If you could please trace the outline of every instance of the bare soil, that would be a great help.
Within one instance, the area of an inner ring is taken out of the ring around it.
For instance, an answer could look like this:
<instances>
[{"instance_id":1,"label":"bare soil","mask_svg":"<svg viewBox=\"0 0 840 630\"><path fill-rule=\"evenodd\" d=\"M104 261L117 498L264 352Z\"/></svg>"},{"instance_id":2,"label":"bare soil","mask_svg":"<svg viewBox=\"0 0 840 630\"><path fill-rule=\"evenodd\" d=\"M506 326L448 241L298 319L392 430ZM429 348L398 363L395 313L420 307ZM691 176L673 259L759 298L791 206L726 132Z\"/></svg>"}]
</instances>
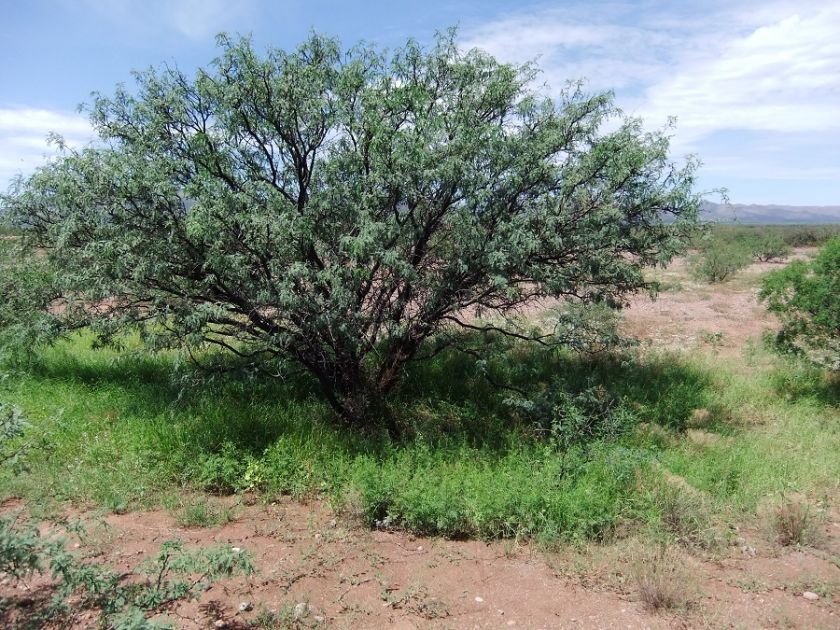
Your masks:
<instances>
[{"instance_id":1,"label":"bare soil","mask_svg":"<svg viewBox=\"0 0 840 630\"><path fill-rule=\"evenodd\" d=\"M639 598L633 575L633 559L638 554L637 541L626 539L588 550L568 549L549 551L511 542L456 541L420 538L401 532L364 530L351 525L320 502L302 503L285 500L268 505L233 505L236 519L218 528L180 528L172 516L162 511L100 516L93 513L81 514L93 534L79 550L120 571L129 571L145 558L156 553L163 541L179 539L197 547L228 543L253 555L257 571L253 576L217 584L204 593L200 601L181 604L168 613L182 629L221 627L244 628L263 611L285 612L290 627L294 627L294 606L304 610L297 627L376 628L667 628L677 627L762 628L777 627L840 628L840 608L831 599L840 596L840 568L835 564L840 548L840 524L836 516L823 522L819 548L782 548L758 531L740 531L731 545L712 554L678 553L686 603L673 611L651 612ZM0 585L0 595L16 603L0 621L7 628L25 618L27 605L48 594L49 580L38 578L16 587L6 579ZM80 610L67 628L87 628L96 625L93 615ZM820 595L814 602L802 596L807 589ZM251 611L239 612L242 601L254 605ZM22 507L13 503L4 506L4 513Z\"/></svg>"}]
</instances>

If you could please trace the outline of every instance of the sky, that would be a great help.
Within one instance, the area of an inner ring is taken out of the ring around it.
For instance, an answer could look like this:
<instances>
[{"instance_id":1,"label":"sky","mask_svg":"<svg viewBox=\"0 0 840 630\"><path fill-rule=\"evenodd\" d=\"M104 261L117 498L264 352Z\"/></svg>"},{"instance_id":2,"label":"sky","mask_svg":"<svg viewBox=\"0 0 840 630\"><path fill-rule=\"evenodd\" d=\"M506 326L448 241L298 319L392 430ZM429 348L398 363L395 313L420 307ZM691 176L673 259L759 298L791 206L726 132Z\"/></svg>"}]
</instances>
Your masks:
<instances>
[{"instance_id":1,"label":"sky","mask_svg":"<svg viewBox=\"0 0 840 630\"><path fill-rule=\"evenodd\" d=\"M711 192L725 187L732 203L840 205L840 4L837 0L700 1L590 0L583 2L521 2L494 0L425 0L421 2L291 0L0 0L0 190L5 190L16 173L29 173L53 152L45 140L52 131L61 134L72 147L89 143L95 134L77 106L90 101L91 92L111 93L119 82L131 86L131 70L168 63L188 72L209 64L216 54L215 35L220 31L251 35L257 47L293 48L313 30L340 38L346 48L362 40L391 50L412 37L423 43L432 42L435 32L456 25L460 46L483 48L505 62L536 61L541 69L540 89L559 92L569 80L586 79L587 90L614 90L616 102L627 114L641 117L650 130L661 129L675 116L671 151L676 161L694 153L702 160L698 189Z\"/></svg>"}]
</instances>

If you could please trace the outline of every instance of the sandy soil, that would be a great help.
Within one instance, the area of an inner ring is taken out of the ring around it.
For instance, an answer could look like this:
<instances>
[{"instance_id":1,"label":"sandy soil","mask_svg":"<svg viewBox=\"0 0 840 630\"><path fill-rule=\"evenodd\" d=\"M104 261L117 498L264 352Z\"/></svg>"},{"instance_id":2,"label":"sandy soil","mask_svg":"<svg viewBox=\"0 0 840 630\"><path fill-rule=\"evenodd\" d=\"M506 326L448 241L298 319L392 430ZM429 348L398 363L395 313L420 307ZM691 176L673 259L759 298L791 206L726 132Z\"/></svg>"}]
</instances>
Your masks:
<instances>
[{"instance_id":1,"label":"sandy soil","mask_svg":"<svg viewBox=\"0 0 840 630\"><path fill-rule=\"evenodd\" d=\"M739 272L731 280L716 284L700 283L692 277L690 266L686 259L677 259L666 269L654 274L663 286L663 291L653 300L646 296L636 296L624 313L623 331L656 348L680 351L692 351L699 348L710 349L729 357L740 356L749 342L759 343L764 331L772 331L778 327L778 321L758 300L758 287L761 275L781 267L781 263L756 263ZM815 253L815 248L798 248L789 259L806 259Z\"/></svg>"}]
</instances>

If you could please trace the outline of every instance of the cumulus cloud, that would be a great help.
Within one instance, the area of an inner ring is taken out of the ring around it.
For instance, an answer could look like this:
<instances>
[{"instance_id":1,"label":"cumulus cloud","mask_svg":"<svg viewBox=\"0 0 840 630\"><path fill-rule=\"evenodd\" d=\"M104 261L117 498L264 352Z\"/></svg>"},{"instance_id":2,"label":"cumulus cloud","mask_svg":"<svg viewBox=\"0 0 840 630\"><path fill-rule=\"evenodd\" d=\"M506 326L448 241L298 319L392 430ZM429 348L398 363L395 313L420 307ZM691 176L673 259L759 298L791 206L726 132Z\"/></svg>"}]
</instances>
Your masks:
<instances>
[{"instance_id":1,"label":"cumulus cloud","mask_svg":"<svg viewBox=\"0 0 840 630\"><path fill-rule=\"evenodd\" d=\"M94 135L91 126L84 116L70 112L32 108L0 108L0 182L8 184L17 174L30 172L56 152L46 140L51 133L59 133L70 147L79 147L91 141Z\"/></svg>"},{"instance_id":2,"label":"cumulus cloud","mask_svg":"<svg viewBox=\"0 0 840 630\"><path fill-rule=\"evenodd\" d=\"M760 162L765 171L784 172L797 179L837 174L836 167L799 163L800 172L791 172L790 156L784 149L761 155L761 159L730 142L705 142L716 134L733 131L764 133L776 146L798 148L802 134L820 133L822 142L840 150L840 117L837 113L840 90L840 4L818 0L806 3L785 1L763 3L669 3L667 12L657 3L604 2L595 6L552 9L526 15L513 14L467 28L462 37L464 47L480 47L503 59L517 62L537 58L545 79L554 88L561 88L567 79L586 77L592 90L615 89L619 105L632 114L642 116L652 128L662 126L670 116L678 117L673 148L682 154L704 148L702 156L715 170L749 168Z\"/></svg>"},{"instance_id":3,"label":"cumulus cloud","mask_svg":"<svg viewBox=\"0 0 840 630\"><path fill-rule=\"evenodd\" d=\"M840 37L840 5L805 13L794 13L757 27L745 35L733 38L723 46L674 67L674 72L652 83L646 90L639 112L651 119L661 119L674 112L679 118L682 138L687 144L713 131L731 129L754 130L786 133L812 131L840 133L840 118L837 114L837 105L840 101Z\"/></svg>"},{"instance_id":4,"label":"cumulus cloud","mask_svg":"<svg viewBox=\"0 0 840 630\"><path fill-rule=\"evenodd\" d=\"M773 182L779 195L778 182L803 182L791 188L790 195L826 201L824 192L809 197L808 190L834 190L840 178L840 71L840 5L835 0L740 2L708 0L663 5L652 0L629 1L597 0L586 5L566 4L563 8L508 15L487 22L470 25L462 32L462 46L483 48L503 60L518 62L536 59L551 90L559 90L570 79L585 77L591 90L614 89L618 105L629 114L643 117L649 128L661 128L673 115L678 120L672 139L674 154L698 153L705 164L700 175L709 187L735 186L747 180ZM758 188L751 183L749 195L756 196ZM827 201L836 204L840 199L833 193Z\"/></svg>"}]
</instances>

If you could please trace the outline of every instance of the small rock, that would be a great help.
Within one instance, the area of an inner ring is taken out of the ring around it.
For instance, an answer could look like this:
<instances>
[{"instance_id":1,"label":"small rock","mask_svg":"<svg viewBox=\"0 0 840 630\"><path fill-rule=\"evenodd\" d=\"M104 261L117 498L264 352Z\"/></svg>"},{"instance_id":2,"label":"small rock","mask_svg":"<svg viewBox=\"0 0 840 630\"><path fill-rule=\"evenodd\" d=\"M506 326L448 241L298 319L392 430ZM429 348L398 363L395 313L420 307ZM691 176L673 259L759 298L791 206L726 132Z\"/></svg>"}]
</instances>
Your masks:
<instances>
[{"instance_id":1,"label":"small rock","mask_svg":"<svg viewBox=\"0 0 840 630\"><path fill-rule=\"evenodd\" d=\"M232 547L231 550L234 553L241 553L242 549L239 547Z\"/></svg>"},{"instance_id":2,"label":"small rock","mask_svg":"<svg viewBox=\"0 0 840 630\"><path fill-rule=\"evenodd\" d=\"M219 620L215 621L214 626L216 628L222 629L227 627L227 622L223 619L217 619Z\"/></svg>"},{"instance_id":3,"label":"small rock","mask_svg":"<svg viewBox=\"0 0 840 630\"><path fill-rule=\"evenodd\" d=\"M478 596L476 596L475 599L476 602L481 603L485 600L482 597Z\"/></svg>"},{"instance_id":4,"label":"small rock","mask_svg":"<svg viewBox=\"0 0 840 630\"><path fill-rule=\"evenodd\" d=\"M320 616L317 616L313 617L313 619L316 623L320 624L324 623L326 617L318 615Z\"/></svg>"},{"instance_id":5,"label":"small rock","mask_svg":"<svg viewBox=\"0 0 840 630\"><path fill-rule=\"evenodd\" d=\"M80 548L80 544L79 543L75 543L73 546L74 549L78 549Z\"/></svg>"},{"instance_id":6,"label":"small rock","mask_svg":"<svg viewBox=\"0 0 840 630\"><path fill-rule=\"evenodd\" d=\"M423 546L418 546L417 549L418 553L420 551L423 551Z\"/></svg>"},{"instance_id":7,"label":"small rock","mask_svg":"<svg viewBox=\"0 0 840 630\"><path fill-rule=\"evenodd\" d=\"M295 620L299 620L305 618L309 614L310 608L309 604L305 602L300 602L295 605L293 614Z\"/></svg>"},{"instance_id":8,"label":"small rock","mask_svg":"<svg viewBox=\"0 0 840 630\"><path fill-rule=\"evenodd\" d=\"M819 599L819 595L816 593L808 591L807 591L802 594L803 598L804 598L811 601L815 601Z\"/></svg>"},{"instance_id":9,"label":"small rock","mask_svg":"<svg viewBox=\"0 0 840 630\"><path fill-rule=\"evenodd\" d=\"M253 605L252 603L247 601L244 601L240 603L238 608L240 612L245 612L249 611L253 609Z\"/></svg>"}]
</instances>

